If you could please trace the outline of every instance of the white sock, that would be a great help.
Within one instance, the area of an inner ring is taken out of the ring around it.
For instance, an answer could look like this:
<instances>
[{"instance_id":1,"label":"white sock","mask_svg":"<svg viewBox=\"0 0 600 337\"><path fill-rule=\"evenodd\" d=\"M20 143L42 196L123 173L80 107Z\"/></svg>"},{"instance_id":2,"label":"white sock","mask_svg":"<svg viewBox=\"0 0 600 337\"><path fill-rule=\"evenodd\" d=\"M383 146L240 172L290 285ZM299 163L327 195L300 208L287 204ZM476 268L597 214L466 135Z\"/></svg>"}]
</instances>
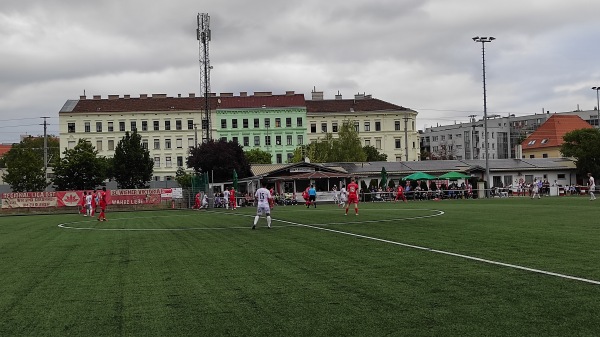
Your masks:
<instances>
[{"instance_id":1,"label":"white sock","mask_svg":"<svg viewBox=\"0 0 600 337\"><path fill-rule=\"evenodd\" d=\"M267 216L267 222L269 228L271 225L271 216Z\"/></svg>"},{"instance_id":2,"label":"white sock","mask_svg":"<svg viewBox=\"0 0 600 337\"><path fill-rule=\"evenodd\" d=\"M259 218L258 214L256 217L255 215L254 221L254 225L256 225L259 219Z\"/></svg>"}]
</instances>

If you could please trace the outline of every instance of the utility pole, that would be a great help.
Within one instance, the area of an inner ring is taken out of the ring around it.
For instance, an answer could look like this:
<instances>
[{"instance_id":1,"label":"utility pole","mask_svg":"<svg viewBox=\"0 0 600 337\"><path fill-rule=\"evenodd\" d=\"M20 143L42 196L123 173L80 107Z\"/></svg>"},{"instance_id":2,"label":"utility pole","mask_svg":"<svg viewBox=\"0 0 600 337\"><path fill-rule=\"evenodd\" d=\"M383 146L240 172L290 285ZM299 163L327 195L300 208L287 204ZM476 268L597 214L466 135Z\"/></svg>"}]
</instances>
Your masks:
<instances>
[{"instance_id":1,"label":"utility pole","mask_svg":"<svg viewBox=\"0 0 600 337\"><path fill-rule=\"evenodd\" d=\"M200 67L200 82L201 96L203 93L204 99L204 115L202 120L203 142L206 142L212 139L210 120L210 70L213 68L210 66L209 49L209 43L211 39L210 20L208 13L199 13L197 16L197 40L199 41Z\"/></svg>"},{"instance_id":2,"label":"utility pole","mask_svg":"<svg viewBox=\"0 0 600 337\"><path fill-rule=\"evenodd\" d=\"M474 160L475 158L475 140L474 136L475 128L475 117L478 115L469 115L471 123L472 123L472 129L473 129L471 133L471 150L472 148L471 159Z\"/></svg>"},{"instance_id":3,"label":"utility pole","mask_svg":"<svg viewBox=\"0 0 600 337\"><path fill-rule=\"evenodd\" d=\"M405 160L408 161L409 161L408 150L409 149L408 144L408 131L407 127L409 118L407 113L403 119L404 119L404 123L405 129L404 127L405 139Z\"/></svg>"},{"instance_id":4,"label":"utility pole","mask_svg":"<svg viewBox=\"0 0 600 337\"><path fill-rule=\"evenodd\" d=\"M44 126L44 147L43 151L44 155L44 169L45 181L47 181L47 177L48 159L48 152L47 133L47 119L51 117L40 117L45 120L44 121L42 125Z\"/></svg>"},{"instance_id":5,"label":"utility pole","mask_svg":"<svg viewBox=\"0 0 600 337\"><path fill-rule=\"evenodd\" d=\"M198 138L197 127L197 123L194 123L194 131L195 129L194 134L195 132L194 145L196 147L198 147Z\"/></svg>"}]
</instances>

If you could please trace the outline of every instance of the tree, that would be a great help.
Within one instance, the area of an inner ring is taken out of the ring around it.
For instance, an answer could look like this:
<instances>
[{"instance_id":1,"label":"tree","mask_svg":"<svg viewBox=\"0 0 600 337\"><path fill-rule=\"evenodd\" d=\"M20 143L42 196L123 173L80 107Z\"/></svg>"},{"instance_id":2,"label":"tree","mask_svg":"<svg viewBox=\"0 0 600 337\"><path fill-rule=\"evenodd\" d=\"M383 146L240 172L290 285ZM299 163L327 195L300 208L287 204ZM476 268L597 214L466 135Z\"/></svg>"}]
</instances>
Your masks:
<instances>
[{"instance_id":1,"label":"tree","mask_svg":"<svg viewBox=\"0 0 600 337\"><path fill-rule=\"evenodd\" d=\"M245 151L245 155L247 160L250 164L271 164L272 156L271 154L265 151L263 151L258 148L255 148L248 151Z\"/></svg>"},{"instance_id":2,"label":"tree","mask_svg":"<svg viewBox=\"0 0 600 337\"><path fill-rule=\"evenodd\" d=\"M456 159L456 151L453 145L454 144L441 143L439 146L438 150L432 153L432 155L433 159L438 160L451 160Z\"/></svg>"},{"instance_id":3,"label":"tree","mask_svg":"<svg viewBox=\"0 0 600 337\"><path fill-rule=\"evenodd\" d=\"M148 188L148 182L152 179L154 163L150 156L149 151L142 146L142 137L135 131L132 133L126 132L124 137L120 140L115 150L115 154L112 160L112 172L119 188L131 189Z\"/></svg>"},{"instance_id":4,"label":"tree","mask_svg":"<svg viewBox=\"0 0 600 337\"><path fill-rule=\"evenodd\" d=\"M106 168L107 170L106 160L102 157L98 157L98 151L85 139L79 139L78 144L72 149L67 149L63 152L63 156L54 168L55 177L52 181L57 190L79 190L92 189L100 185L106 178Z\"/></svg>"},{"instance_id":5,"label":"tree","mask_svg":"<svg viewBox=\"0 0 600 337\"><path fill-rule=\"evenodd\" d=\"M337 138L333 138L332 133L326 133L324 138L314 141L307 145L299 147L295 150L292 162L299 162L304 160L304 157L308 157L311 162L319 163L328 162L363 162L367 160L367 155L364 150L357 132L354 127L354 122L349 120L345 120L340 127Z\"/></svg>"},{"instance_id":6,"label":"tree","mask_svg":"<svg viewBox=\"0 0 600 337\"><path fill-rule=\"evenodd\" d=\"M243 148L236 142L220 140L218 141L210 140L190 150L190 155L187 160L187 168L193 168L196 173L206 172L213 177L216 182L229 181L233 179L233 170L236 170L239 180L252 175L249 162L244 154Z\"/></svg>"},{"instance_id":7,"label":"tree","mask_svg":"<svg viewBox=\"0 0 600 337\"><path fill-rule=\"evenodd\" d=\"M182 167L179 167L176 172L175 180L176 180L180 187L185 188L190 188L192 185L192 175L186 172L185 171Z\"/></svg>"},{"instance_id":8,"label":"tree","mask_svg":"<svg viewBox=\"0 0 600 337\"><path fill-rule=\"evenodd\" d=\"M383 154L378 151L374 146L368 145L363 147L363 150L366 155L366 161L370 162L373 161L387 161L387 154Z\"/></svg>"},{"instance_id":9,"label":"tree","mask_svg":"<svg viewBox=\"0 0 600 337\"><path fill-rule=\"evenodd\" d=\"M9 184L14 192L39 191L43 191L48 185L44 168L44 137L27 137L18 144L13 145L11 149L6 153L2 159L2 166L7 168L7 172L3 176L4 181ZM57 138L53 136L48 136L47 151L48 149L48 166L54 166L59 157L59 142Z\"/></svg>"},{"instance_id":10,"label":"tree","mask_svg":"<svg viewBox=\"0 0 600 337\"><path fill-rule=\"evenodd\" d=\"M568 133L563 137L564 142L561 146L560 152L566 157L571 157L576 159L576 164L579 175L585 176L588 173L596 173L600 172L600 129L590 128L586 129L575 130Z\"/></svg>"}]
</instances>

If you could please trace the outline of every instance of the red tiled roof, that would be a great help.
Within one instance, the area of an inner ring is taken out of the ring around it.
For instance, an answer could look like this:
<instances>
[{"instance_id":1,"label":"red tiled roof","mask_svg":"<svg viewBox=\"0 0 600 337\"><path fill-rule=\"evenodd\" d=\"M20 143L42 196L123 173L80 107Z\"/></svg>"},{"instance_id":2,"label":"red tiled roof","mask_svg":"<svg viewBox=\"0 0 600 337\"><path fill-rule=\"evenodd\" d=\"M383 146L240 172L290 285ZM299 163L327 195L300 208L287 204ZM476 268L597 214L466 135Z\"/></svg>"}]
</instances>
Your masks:
<instances>
[{"instance_id":1,"label":"red tiled roof","mask_svg":"<svg viewBox=\"0 0 600 337\"><path fill-rule=\"evenodd\" d=\"M564 135L569 132L580 129L592 128L591 125L576 115L553 115L528 137L521 143L523 150L540 148L555 147L562 145Z\"/></svg>"},{"instance_id":2,"label":"red tiled roof","mask_svg":"<svg viewBox=\"0 0 600 337\"><path fill-rule=\"evenodd\" d=\"M393 110L398 111L411 111L410 109L377 99L373 98L365 98L363 99L351 99L329 100L307 100L306 103L308 113L327 112L351 112L387 111Z\"/></svg>"},{"instance_id":3,"label":"red tiled roof","mask_svg":"<svg viewBox=\"0 0 600 337\"><path fill-rule=\"evenodd\" d=\"M12 145L10 144L0 144L0 157L1 157L6 153L12 148Z\"/></svg>"},{"instance_id":4,"label":"red tiled roof","mask_svg":"<svg viewBox=\"0 0 600 337\"><path fill-rule=\"evenodd\" d=\"M91 99L79 100L73 108L71 113L121 112L154 111L176 111L203 110L205 102L203 97L163 97L157 98L148 96L147 98L127 98L105 99ZM219 109L248 108L260 108L264 106L268 108L279 107L301 107L305 105L304 95L300 94L295 94L291 95L239 96L220 96L210 97L210 106L212 110Z\"/></svg>"}]
</instances>

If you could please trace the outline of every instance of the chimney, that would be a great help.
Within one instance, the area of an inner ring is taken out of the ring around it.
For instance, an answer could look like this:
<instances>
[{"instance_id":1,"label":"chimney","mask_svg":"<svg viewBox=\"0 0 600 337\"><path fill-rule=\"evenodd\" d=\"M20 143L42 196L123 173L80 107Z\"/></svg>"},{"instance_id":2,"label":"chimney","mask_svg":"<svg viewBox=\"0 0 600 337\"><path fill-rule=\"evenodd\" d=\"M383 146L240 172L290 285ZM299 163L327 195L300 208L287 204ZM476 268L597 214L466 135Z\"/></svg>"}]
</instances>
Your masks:
<instances>
[{"instance_id":1,"label":"chimney","mask_svg":"<svg viewBox=\"0 0 600 337\"><path fill-rule=\"evenodd\" d=\"M151 98L165 98L168 96L165 94L153 94L152 93Z\"/></svg>"},{"instance_id":2,"label":"chimney","mask_svg":"<svg viewBox=\"0 0 600 337\"><path fill-rule=\"evenodd\" d=\"M285 95L288 96L293 96L295 93L295 91L286 91Z\"/></svg>"},{"instance_id":3,"label":"chimney","mask_svg":"<svg viewBox=\"0 0 600 337\"><path fill-rule=\"evenodd\" d=\"M209 97L217 97L217 94L215 93L209 93Z\"/></svg>"},{"instance_id":4,"label":"chimney","mask_svg":"<svg viewBox=\"0 0 600 337\"><path fill-rule=\"evenodd\" d=\"M127 94L122 97L125 99L130 99L130 95L128 94Z\"/></svg>"},{"instance_id":5,"label":"chimney","mask_svg":"<svg viewBox=\"0 0 600 337\"><path fill-rule=\"evenodd\" d=\"M220 96L223 97L232 97L235 95L232 93L220 93Z\"/></svg>"},{"instance_id":6,"label":"chimney","mask_svg":"<svg viewBox=\"0 0 600 337\"><path fill-rule=\"evenodd\" d=\"M240 97L247 97L247 92L240 92Z\"/></svg>"},{"instance_id":7,"label":"chimney","mask_svg":"<svg viewBox=\"0 0 600 337\"><path fill-rule=\"evenodd\" d=\"M108 95L108 100L117 100L119 97L119 95Z\"/></svg>"},{"instance_id":8,"label":"chimney","mask_svg":"<svg viewBox=\"0 0 600 337\"><path fill-rule=\"evenodd\" d=\"M96 100L101 100L101 95L93 95L93 99Z\"/></svg>"},{"instance_id":9,"label":"chimney","mask_svg":"<svg viewBox=\"0 0 600 337\"><path fill-rule=\"evenodd\" d=\"M323 91L314 91L314 90L311 92L312 96L312 100L314 101L319 100L319 101L323 100L324 95Z\"/></svg>"},{"instance_id":10,"label":"chimney","mask_svg":"<svg viewBox=\"0 0 600 337\"><path fill-rule=\"evenodd\" d=\"M254 96L272 96L272 92L254 92Z\"/></svg>"},{"instance_id":11,"label":"chimney","mask_svg":"<svg viewBox=\"0 0 600 337\"><path fill-rule=\"evenodd\" d=\"M189 98L195 98L195 93L189 93Z\"/></svg>"},{"instance_id":12,"label":"chimney","mask_svg":"<svg viewBox=\"0 0 600 337\"><path fill-rule=\"evenodd\" d=\"M86 95L81 95L80 98L80 100L86 100L87 99Z\"/></svg>"},{"instance_id":13,"label":"chimney","mask_svg":"<svg viewBox=\"0 0 600 337\"><path fill-rule=\"evenodd\" d=\"M143 99L147 99L147 94L140 94L140 97L138 98Z\"/></svg>"},{"instance_id":14,"label":"chimney","mask_svg":"<svg viewBox=\"0 0 600 337\"><path fill-rule=\"evenodd\" d=\"M338 92L335 96L335 100L342 100L343 98L342 99L342 95L338 90Z\"/></svg>"},{"instance_id":15,"label":"chimney","mask_svg":"<svg viewBox=\"0 0 600 337\"><path fill-rule=\"evenodd\" d=\"M177 97L180 98L181 98L181 94L179 93Z\"/></svg>"},{"instance_id":16,"label":"chimney","mask_svg":"<svg viewBox=\"0 0 600 337\"><path fill-rule=\"evenodd\" d=\"M354 99L357 100L362 100L366 97L365 96L364 94L357 93L359 94L356 94Z\"/></svg>"}]
</instances>

